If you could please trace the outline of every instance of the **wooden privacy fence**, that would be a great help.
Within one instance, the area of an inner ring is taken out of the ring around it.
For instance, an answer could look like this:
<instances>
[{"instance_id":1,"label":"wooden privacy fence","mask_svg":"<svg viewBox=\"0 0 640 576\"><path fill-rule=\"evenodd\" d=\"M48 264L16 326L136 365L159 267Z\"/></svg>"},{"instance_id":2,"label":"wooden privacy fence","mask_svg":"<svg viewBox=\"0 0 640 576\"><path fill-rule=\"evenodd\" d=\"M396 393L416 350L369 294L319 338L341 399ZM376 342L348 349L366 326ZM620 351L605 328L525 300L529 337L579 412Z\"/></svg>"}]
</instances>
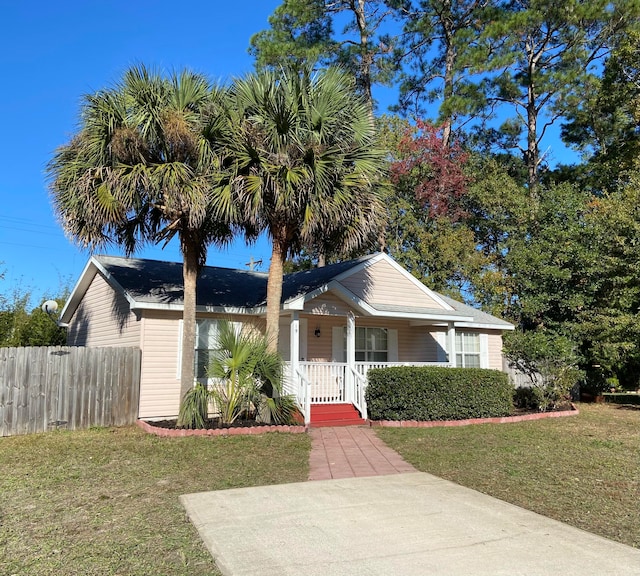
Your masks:
<instances>
[{"instance_id":1,"label":"wooden privacy fence","mask_svg":"<svg viewBox=\"0 0 640 576\"><path fill-rule=\"evenodd\" d=\"M503 372L506 372L509 376L510 380L516 388L525 387L530 387L533 385L543 385L542 375L536 372L533 382L529 375L520 371L516 368L510 365L506 359L503 359Z\"/></svg>"},{"instance_id":2,"label":"wooden privacy fence","mask_svg":"<svg viewBox=\"0 0 640 576\"><path fill-rule=\"evenodd\" d=\"M18 348L0 348L0 436L6 436L42 432L61 428L73 430L95 426L117 426L135 423L138 414L141 352L136 348L35 347Z\"/></svg>"}]
</instances>

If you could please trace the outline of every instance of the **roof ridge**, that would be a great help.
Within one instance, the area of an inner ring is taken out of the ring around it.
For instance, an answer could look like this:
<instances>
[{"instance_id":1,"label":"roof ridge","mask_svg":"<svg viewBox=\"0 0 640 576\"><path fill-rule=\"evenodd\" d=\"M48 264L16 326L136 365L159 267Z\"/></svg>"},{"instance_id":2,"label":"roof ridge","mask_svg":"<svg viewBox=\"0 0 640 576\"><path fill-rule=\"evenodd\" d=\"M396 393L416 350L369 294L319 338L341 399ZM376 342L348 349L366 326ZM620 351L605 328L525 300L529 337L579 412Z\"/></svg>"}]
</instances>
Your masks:
<instances>
[{"instance_id":1,"label":"roof ridge","mask_svg":"<svg viewBox=\"0 0 640 576\"><path fill-rule=\"evenodd\" d=\"M322 270L326 271L328 269L342 267L350 268L367 261L373 258L380 253L376 252L355 258L338 262L336 262L322 266L318 266L285 274L284 277L291 277L297 274L308 273L313 271Z\"/></svg>"},{"instance_id":2,"label":"roof ridge","mask_svg":"<svg viewBox=\"0 0 640 576\"><path fill-rule=\"evenodd\" d=\"M381 253L379 251L362 256L329 264L318 268L318 266L304 270L300 270L284 274L282 278L291 278L296 275L324 269L325 272L332 268L344 267L347 269L369 260ZM174 265L182 266L182 262L178 262L170 260L163 260L152 258L139 258L132 256L126 256L103 254L92 255L98 260L106 259L132 261ZM235 268L231 267L210 265L206 264L202 268L203 272L206 269L224 270L252 274L263 277L268 276L268 272L264 272L253 270L246 270L242 268Z\"/></svg>"}]
</instances>

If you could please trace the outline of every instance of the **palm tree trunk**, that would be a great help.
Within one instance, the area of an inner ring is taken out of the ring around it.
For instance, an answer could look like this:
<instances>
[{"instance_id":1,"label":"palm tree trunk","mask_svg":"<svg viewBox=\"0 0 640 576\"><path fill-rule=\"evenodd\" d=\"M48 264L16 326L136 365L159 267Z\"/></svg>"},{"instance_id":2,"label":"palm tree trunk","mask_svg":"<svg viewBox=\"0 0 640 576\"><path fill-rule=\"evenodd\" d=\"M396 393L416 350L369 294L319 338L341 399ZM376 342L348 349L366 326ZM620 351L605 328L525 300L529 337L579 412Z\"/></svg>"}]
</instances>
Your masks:
<instances>
[{"instance_id":1,"label":"palm tree trunk","mask_svg":"<svg viewBox=\"0 0 640 576\"><path fill-rule=\"evenodd\" d=\"M278 348L279 327L280 307L282 295L283 273L284 261L286 257L286 250L281 242L274 238L272 246L272 253L269 271L267 287L266 333L268 344L268 350L271 352L276 352Z\"/></svg>"},{"instance_id":2,"label":"palm tree trunk","mask_svg":"<svg viewBox=\"0 0 640 576\"><path fill-rule=\"evenodd\" d=\"M187 240L182 240L184 293L182 341L181 364L180 398L193 387L194 381L196 326L196 285L199 268L197 249Z\"/></svg>"}]
</instances>

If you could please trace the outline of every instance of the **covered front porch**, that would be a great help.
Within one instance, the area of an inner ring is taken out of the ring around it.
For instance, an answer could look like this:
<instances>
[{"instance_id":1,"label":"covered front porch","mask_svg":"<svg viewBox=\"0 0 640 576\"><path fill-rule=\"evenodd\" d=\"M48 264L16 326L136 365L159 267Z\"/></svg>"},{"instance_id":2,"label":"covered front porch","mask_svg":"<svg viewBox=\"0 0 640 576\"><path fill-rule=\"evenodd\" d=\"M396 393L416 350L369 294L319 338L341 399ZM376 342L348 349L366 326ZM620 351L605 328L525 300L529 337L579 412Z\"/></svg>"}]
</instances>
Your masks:
<instances>
[{"instance_id":1,"label":"covered front porch","mask_svg":"<svg viewBox=\"0 0 640 576\"><path fill-rule=\"evenodd\" d=\"M307 426L311 423L312 406L346 404L354 405L363 420L367 418L367 409L365 397L367 374L370 369L398 366L434 366L455 367L460 355L456 353L456 328L453 320L445 324L403 321L394 318L378 319L372 322L371 318L357 317L350 311L344 316L332 316L317 318L300 315L296 310L281 323L281 351L287 360L285 389L296 396ZM330 347L332 357L319 358ZM331 344L321 342L324 336Z\"/></svg>"}]
</instances>

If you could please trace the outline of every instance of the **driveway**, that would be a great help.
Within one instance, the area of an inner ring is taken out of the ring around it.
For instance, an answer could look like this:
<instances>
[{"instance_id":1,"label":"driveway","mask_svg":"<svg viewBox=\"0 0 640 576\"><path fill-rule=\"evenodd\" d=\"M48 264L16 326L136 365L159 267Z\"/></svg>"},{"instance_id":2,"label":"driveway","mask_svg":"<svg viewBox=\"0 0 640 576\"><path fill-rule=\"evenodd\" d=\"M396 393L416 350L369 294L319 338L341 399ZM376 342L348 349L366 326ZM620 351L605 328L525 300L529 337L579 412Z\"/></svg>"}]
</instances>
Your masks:
<instances>
[{"instance_id":1,"label":"driveway","mask_svg":"<svg viewBox=\"0 0 640 576\"><path fill-rule=\"evenodd\" d=\"M404 474L336 479L185 495L180 498L188 515L225 576L363 576L550 575L574 576L640 575L640 550L602 538L425 473L410 472Z\"/></svg>"}]
</instances>

